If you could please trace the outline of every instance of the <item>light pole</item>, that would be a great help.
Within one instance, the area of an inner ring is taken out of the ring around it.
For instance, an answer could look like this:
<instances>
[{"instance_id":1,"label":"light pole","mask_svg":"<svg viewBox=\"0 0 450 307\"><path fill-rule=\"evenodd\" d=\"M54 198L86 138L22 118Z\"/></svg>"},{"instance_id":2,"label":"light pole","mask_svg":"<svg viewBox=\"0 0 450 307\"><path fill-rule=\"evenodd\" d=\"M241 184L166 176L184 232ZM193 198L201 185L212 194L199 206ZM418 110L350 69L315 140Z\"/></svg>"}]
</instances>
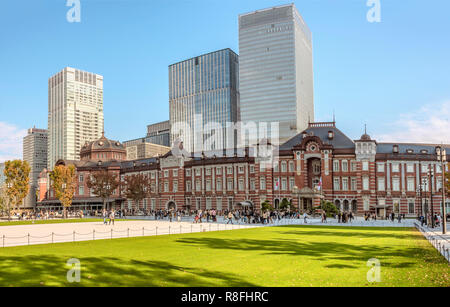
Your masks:
<instances>
[{"instance_id":1,"label":"light pole","mask_svg":"<svg viewBox=\"0 0 450 307\"><path fill-rule=\"evenodd\" d=\"M421 191L421 207L424 213L425 220L425 222L428 227L428 201L426 193L425 193L428 189L428 179L429 178L426 177L422 178ZM424 202L422 195L423 197L424 195L425 200Z\"/></svg>"},{"instance_id":2,"label":"light pole","mask_svg":"<svg viewBox=\"0 0 450 307\"><path fill-rule=\"evenodd\" d=\"M423 215L423 211L422 196L422 184L421 182L418 186L417 191L416 189L416 194L419 201L420 201L419 205L420 211L420 215L418 216L422 216Z\"/></svg>"},{"instance_id":3,"label":"light pole","mask_svg":"<svg viewBox=\"0 0 450 307\"><path fill-rule=\"evenodd\" d=\"M8 209L8 222L10 222L11 216L11 197L10 197L8 192L10 191L7 191L7 199L8 207L7 205ZM13 186L11 182L8 182L6 185L8 190L12 188L12 186Z\"/></svg>"},{"instance_id":4,"label":"light pole","mask_svg":"<svg viewBox=\"0 0 450 307\"><path fill-rule=\"evenodd\" d=\"M435 226L434 214L433 197L433 171L431 163L429 166L429 175L428 173L429 179L430 197L431 215L431 220L432 228L436 227Z\"/></svg>"},{"instance_id":5,"label":"light pole","mask_svg":"<svg viewBox=\"0 0 450 307\"><path fill-rule=\"evenodd\" d=\"M446 218L447 220L446 211L446 196L445 192L446 180L445 171L446 155L446 150L442 147L444 146L437 146L436 149L437 159L441 164L441 170L442 178L441 182L442 182L441 186L442 192L442 211L441 209L442 215L442 230L443 234L446 234L447 230L447 223Z\"/></svg>"}]
</instances>

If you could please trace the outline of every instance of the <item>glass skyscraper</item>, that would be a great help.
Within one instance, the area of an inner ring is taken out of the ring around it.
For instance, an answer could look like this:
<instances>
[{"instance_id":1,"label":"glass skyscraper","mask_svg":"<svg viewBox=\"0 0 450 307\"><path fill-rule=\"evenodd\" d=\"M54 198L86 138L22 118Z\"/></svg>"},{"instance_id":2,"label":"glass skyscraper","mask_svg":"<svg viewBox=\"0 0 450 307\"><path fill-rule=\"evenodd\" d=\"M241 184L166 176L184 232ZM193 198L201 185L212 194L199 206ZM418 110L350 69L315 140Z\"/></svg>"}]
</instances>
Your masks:
<instances>
[{"instance_id":1,"label":"glass skyscraper","mask_svg":"<svg viewBox=\"0 0 450 307\"><path fill-rule=\"evenodd\" d=\"M224 49L186 60L169 66L169 96L171 131L171 142L180 137L184 144L184 150L197 153L203 151L223 149L233 147L234 143L229 143L226 131L227 123L235 123L239 120L239 64L238 55L230 49ZM216 123L220 126L215 126L211 124Z\"/></svg>"},{"instance_id":2,"label":"glass skyscraper","mask_svg":"<svg viewBox=\"0 0 450 307\"><path fill-rule=\"evenodd\" d=\"M241 115L243 122L279 122L279 142L283 143L308 127L308 123L314 121L313 72L313 55L312 36L310 30L297 10L294 4L289 4L248 13L239 16L239 40Z\"/></svg>"}]
</instances>

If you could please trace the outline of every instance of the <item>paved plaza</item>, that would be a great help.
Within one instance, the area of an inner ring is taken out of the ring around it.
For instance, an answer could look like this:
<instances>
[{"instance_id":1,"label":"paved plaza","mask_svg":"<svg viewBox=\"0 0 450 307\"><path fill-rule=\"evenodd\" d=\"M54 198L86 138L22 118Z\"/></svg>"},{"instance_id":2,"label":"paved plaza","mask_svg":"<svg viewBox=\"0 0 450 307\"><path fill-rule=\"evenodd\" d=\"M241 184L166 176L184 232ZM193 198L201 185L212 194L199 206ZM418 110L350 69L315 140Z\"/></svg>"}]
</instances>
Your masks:
<instances>
[{"instance_id":1,"label":"paved plaza","mask_svg":"<svg viewBox=\"0 0 450 307\"><path fill-rule=\"evenodd\" d=\"M152 218L149 217L145 218L134 218L127 221L116 221L114 225L104 225L103 222L97 222L25 225L15 226L0 226L0 247L43 244L108 239L162 235L186 233L233 230L247 228L264 227L286 225L305 225L304 219L283 219L271 224L249 224L241 223L227 224L223 218L219 218L217 223L206 223L192 224L192 218L186 217L180 222L170 222L166 220L155 220ZM372 221L356 220L351 223L342 224L332 219L325 223L321 223L321 219L307 219L307 225L339 226L386 227L414 227L414 220L406 220L401 223L386 221Z\"/></svg>"}]
</instances>

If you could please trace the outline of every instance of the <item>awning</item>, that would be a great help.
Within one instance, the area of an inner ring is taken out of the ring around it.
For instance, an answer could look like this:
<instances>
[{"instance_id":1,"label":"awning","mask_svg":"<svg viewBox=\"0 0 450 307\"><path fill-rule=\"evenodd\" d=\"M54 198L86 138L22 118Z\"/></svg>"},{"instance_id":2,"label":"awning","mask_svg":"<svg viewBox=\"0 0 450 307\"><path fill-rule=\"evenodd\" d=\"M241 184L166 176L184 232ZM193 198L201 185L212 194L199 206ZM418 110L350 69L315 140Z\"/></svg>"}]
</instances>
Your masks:
<instances>
[{"instance_id":1,"label":"awning","mask_svg":"<svg viewBox=\"0 0 450 307\"><path fill-rule=\"evenodd\" d=\"M239 206L239 204L242 205L244 207L253 207L253 204L247 201L242 202L238 203Z\"/></svg>"}]
</instances>

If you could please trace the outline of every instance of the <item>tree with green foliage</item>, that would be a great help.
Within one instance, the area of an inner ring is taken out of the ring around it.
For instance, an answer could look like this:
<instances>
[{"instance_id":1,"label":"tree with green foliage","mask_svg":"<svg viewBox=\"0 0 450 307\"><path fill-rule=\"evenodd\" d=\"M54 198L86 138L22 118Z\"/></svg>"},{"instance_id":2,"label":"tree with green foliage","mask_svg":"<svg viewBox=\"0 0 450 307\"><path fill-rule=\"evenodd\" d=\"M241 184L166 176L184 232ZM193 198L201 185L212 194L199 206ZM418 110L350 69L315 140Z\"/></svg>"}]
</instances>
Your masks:
<instances>
[{"instance_id":1,"label":"tree with green foliage","mask_svg":"<svg viewBox=\"0 0 450 307\"><path fill-rule=\"evenodd\" d=\"M0 185L0 213L2 213L6 210L8 198L7 199L6 189L6 185L2 185L1 187Z\"/></svg>"},{"instance_id":2,"label":"tree with green foliage","mask_svg":"<svg viewBox=\"0 0 450 307\"><path fill-rule=\"evenodd\" d=\"M75 193L76 183L76 171L75 166L71 164L67 166L63 165L56 166L50 174L51 185L55 193L56 198L60 201L63 206L64 214L63 214L65 219L67 216L67 210L72 204L73 198Z\"/></svg>"},{"instance_id":3,"label":"tree with green foliage","mask_svg":"<svg viewBox=\"0 0 450 307\"><path fill-rule=\"evenodd\" d=\"M291 205L290 201L285 198L284 198L281 203L279 207L280 209L280 210L284 211L289 209Z\"/></svg>"},{"instance_id":4,"label":"tree with green foliage","mask_svg":"<svg viewBox=\"0 0 450 307\"><path fill-rule=\"evenodd\" d=\"M149 195L151 182L149 176L140 173L138 174L134 174L127 176L125 176L123 184L123 188L122 190L126 198L130 199L134 201L137 206L140 201L144 199Z\"/></svg>"},{"instance_id":5,"label":"tree with green foliage","mask_svg":"<svg viewBox=\"0 0 450 307\"><path fill-rule=\"evenodd\" d=\"M322 200L321 203L321 209L326 212L327 217L334 217L334 215L339 213L339 211L333 203L328 201Z\"/></svg>"},{"instance_id":6,"label":"tree with green foliage","mask_svg":"<svg viewBox=\"0 0 450 307\"><path fill-rule=\"evenodd\" d=\"M266 200L265 201L261 203L261 208L262 212L268 211L272 211L274 210L271 204Z\"/></svg>"},{"instance_id":7,"label":"tree with green foliage","mask_svg":"<svg viewBox=\"0 0 450 307\"><path fill-rule=\"evenodd\" d=\"M15 160L11 161L6 161L5 163L4 174L6 178L5 181L6 188L7 202L8 219L10 222L11 209L11 205L13 209L17 207L25 198L29 191L30 173L31 169L28 162L20 160Z\"/></svg>"},{"instance_id":8,"label":"tree with green foliage","mask_svg":"<svg viewBox=\"0 0 450 307\"><path fill-rule=\"evenodd\" d=\"M87 185L89 189L91 189L93 194L102 199L103 204L103 208L106 208L106 201L114 192L119 186L120 182L117 174L107 170L101 170L93 173L87 180Z\"/></svg>"}]
</instances>

